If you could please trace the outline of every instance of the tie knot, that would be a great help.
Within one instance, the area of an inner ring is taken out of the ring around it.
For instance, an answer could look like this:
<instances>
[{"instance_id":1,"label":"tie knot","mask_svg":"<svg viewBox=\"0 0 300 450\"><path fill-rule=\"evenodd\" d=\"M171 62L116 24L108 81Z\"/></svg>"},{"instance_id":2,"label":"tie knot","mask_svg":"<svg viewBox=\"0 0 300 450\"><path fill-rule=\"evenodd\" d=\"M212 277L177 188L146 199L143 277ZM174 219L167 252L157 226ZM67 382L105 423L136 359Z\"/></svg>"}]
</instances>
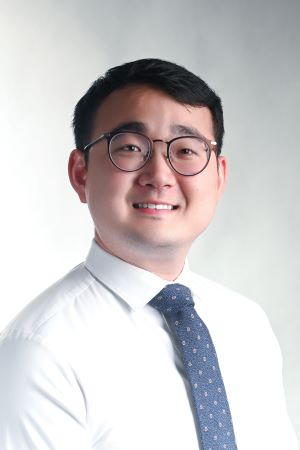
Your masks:
<instances>
[{"instance_id":1,"label":"tie knot","mask_svg":"<svg viewBox=\"0 0 300 450\"><path fill-rule=\"evenodd\" d=\"M179 284L171 284L166 286L149 302L149 305L153 307L159 311L163 313L170 314L176 313L185 309L189 307L193 307L194 303L190 289L183 285Z\"/></svg>"}]
</instances>

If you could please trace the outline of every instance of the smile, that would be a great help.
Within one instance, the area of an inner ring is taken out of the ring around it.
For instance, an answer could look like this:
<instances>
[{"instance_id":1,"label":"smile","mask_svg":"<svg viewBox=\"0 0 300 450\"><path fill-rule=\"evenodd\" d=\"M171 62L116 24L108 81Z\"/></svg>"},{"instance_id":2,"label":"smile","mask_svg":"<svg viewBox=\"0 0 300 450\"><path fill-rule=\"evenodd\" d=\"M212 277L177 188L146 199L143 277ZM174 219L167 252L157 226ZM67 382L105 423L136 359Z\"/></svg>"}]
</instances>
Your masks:
<instances>
[{"instance_id":1,"label":"smile","mask_svg":"<svg viewBox=\"0 0 300 450\"><path fill-rule=\"evenodd\" d=\"M136 203L132 205L134 206L133 207L137 209L149 209L166 210L170 210L177 209L177 206L172 205L168 204L162 204L144 203Z\"/></svg>"}]
</instances>

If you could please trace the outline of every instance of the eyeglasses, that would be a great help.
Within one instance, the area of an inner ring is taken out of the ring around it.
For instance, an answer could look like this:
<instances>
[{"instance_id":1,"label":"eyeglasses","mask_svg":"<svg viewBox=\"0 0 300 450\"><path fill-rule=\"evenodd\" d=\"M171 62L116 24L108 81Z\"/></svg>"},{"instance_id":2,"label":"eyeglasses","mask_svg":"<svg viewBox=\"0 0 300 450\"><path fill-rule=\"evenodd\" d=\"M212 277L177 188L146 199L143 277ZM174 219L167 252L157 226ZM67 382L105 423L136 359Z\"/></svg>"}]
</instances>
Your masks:
<instances>
[{"instance_id":1,"label":"eyeglasses","mask_svg":"<svg viewBox=\"0 0 300 450\"><path fill-rule=\"evenodd\" d=\"M217 152L217 142L209 140L202 136L184 136L176 137L169 141L164 141L160 139L151 140L150 138L138 132L126 131L120 131L111 133L104 133L84 147L83 152L88 152L91 148L105 138L108 144L107 148L110 160L119 169L126 172L133 172L142 169L150 159L153 152L153 146L154 142L162 142L167 144L167 153L166 157L172 169L179 174L186 176L193 176L198 174L206 168L209 162L212 151Z\"/></svg>"}]
</instances>

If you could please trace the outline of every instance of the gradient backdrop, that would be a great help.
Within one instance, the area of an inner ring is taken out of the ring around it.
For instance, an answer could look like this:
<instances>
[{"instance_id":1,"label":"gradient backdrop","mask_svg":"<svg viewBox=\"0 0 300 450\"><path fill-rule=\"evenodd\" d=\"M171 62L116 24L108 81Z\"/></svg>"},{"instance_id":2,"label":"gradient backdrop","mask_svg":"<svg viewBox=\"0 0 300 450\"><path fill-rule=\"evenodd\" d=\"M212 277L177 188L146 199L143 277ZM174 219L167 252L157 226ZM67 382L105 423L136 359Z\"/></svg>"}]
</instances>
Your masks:
<instances>
[{"instance_id":1,"label":"gradient backdrop","mask_svg":"<svg viewBox=\"0 0 300 450\"><path fill-rule=\"evenodd\" d=\"M300 437L300 367L299 344L300 339L299 300L299 193L300 89L300 0L184 0L114 0L106 1L46 0L10 1L0 0L0 70L1 170L1 272L0 329L33 297L86 257L93 231L87 208L78 201L68 182L66 167L68 154L74 145L70 126L74 104L86 90L93 80L111 66L142 57L160 57L182 64L205 79L223 97L226 131L224 153L229 159L229 183L213 224L194 246L189 260L193 269L250 297L263 306L270 319L283 351L285 384L290 415Z\"/></svg>"}]
</instances>

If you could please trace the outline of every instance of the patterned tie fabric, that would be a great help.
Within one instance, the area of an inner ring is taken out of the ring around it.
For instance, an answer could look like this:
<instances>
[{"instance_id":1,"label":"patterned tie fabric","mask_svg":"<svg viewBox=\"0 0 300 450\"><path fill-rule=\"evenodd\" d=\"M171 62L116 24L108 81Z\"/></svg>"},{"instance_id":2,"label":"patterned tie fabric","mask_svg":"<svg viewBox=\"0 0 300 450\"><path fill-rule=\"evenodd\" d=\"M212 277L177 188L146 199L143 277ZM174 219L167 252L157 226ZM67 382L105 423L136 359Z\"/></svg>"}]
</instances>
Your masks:
<instances>
[{"instance_id":1,"label":"patterned tie fabric","mask_svg":"<svg viewBox=\"0 0 300 450\"><path fill-rule=\"evenodd\" d=\"M219 366L215 349L207 327L198 315L194 308L191 292L187 287L179 284L169 284L148 303L163 314L176 338L182 357L188 379L190 383L194 402L198 432L202 450L218 450L222 449L233 450L237 449L228 401Z\"/></svg>"}]
</instances>

